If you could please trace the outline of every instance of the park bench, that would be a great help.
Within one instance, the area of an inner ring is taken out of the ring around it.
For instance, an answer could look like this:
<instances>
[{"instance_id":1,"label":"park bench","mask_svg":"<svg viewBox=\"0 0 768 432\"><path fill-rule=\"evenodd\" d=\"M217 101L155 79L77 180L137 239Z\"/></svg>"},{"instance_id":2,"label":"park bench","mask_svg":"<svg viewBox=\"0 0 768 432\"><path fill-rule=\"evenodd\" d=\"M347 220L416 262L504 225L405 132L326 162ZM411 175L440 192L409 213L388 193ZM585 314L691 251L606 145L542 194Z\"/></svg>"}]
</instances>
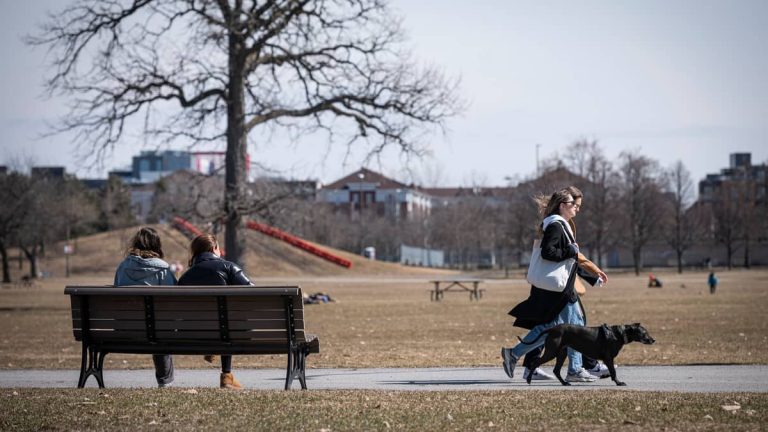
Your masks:
<instances>
[{"instance_id":1,"label":"park bench","mask_svg":"<svg viewBox=\"0 0 768 432\"><path fill-rule=\"evenodd\" d=\"M148 354L231 355L287 354L288 358L285 385L286 390L290 389L293 379L299 379L302 389L306 389L305 360L310 353L319 353L319 341L316 336L305 333L302 293L300 287L204 286L132 286L124 287L102 286L67 286L64 291L71 299L74 338L82 343L82 359L78 387L82 388L91 375L95 376L99 386L103 388L103 365L105 356L110 353Z\"/></svg>"}]
</instances>

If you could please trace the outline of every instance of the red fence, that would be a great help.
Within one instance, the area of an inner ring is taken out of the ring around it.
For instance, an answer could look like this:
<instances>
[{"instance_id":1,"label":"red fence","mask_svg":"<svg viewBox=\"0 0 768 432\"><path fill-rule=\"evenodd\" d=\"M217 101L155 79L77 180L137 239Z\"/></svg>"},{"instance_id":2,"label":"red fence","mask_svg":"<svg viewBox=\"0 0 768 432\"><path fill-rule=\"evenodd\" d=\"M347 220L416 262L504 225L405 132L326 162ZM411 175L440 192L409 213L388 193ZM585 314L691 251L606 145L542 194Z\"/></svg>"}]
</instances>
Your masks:
<instances>
[{"instance_id":1,"label":"red fence","mask_svg":"<svg viewBox=\"0 0 768 432\"><path fill-rule=\"evenodd\" d=\"M176 216L172 220L171 224L189 238L192 239L204 233L194 225L188 221L180 217ZM225 250L220 247L221 255L222 257L225 256Z\"/></svg>"},{"instance_id":2,"label":"red fence","mask_svg":"<svg viewBox=\"0 0 768 432\"><path fill-rule=\"evenodd\" d=\"M294 236L276 228L253 221L248 221L245 225L249 228L263 233L286 242L294 246L345 268L351 268L352 262L315 246L298 237Z\"/></svg>"}]
</instances>

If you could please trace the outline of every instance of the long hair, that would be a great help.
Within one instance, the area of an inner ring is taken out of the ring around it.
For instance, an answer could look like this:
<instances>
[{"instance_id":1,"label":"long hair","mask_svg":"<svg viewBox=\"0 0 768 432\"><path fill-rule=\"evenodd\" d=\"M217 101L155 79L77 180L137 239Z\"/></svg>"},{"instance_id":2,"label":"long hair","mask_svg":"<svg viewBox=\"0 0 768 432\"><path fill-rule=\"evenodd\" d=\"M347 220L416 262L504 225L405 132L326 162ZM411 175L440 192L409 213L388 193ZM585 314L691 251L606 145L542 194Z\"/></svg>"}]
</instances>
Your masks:
<instances>
[{"instance_id":1,"label":"long hair","mask_svg":"<svg viewBox=\"0 0 768 432\"><path fill-rule=\"evenodd\" d=\"M578 191L575 187L569 187L558 190L548 197L545 195L539 195L534 197L534 201L538 208L539 215L542 219L555 214L559 214L559 207L561 203L568 202L575 199L571 192L571 188L572 188Z\"/></svg>"},{"instance_id":2,"label":"long hair","mask_svg":"<svg viewBox=\"0 0 768 432\"><path fill-rule=\"evenodd\" d=\"M156 230L150 227L141 227L138 231L131 239L126 253L128 255L134 255L143 258L164 258L164 254L160 237Z\"/></svg>"},{"instance_id":3,"label":"long hair","mask_svg":"<svg viewBox=\"0 0 768 432\"><path fill-rule=\"evenodd\" d=\"M193 239L190 245L190 252L191 256L187 266L191 267L193 264L194 258L198 255L205 252L213 252L216 247L218 247L218 243L215 236L211 234L201 234Z\"/></svg>"},{"instance_id":4,"label":"long hair","mask_svg":"<svg viewBox=\"0 0 768 432\"><path fill-rule=\"evenodd\" d=\"M574 186L571 186L558 190L548 197L545 195L538 195L533 198L536 205L537 205L539 216L543 219L549 216L559 213L560 204L572 201L583 196L582 192ZM537 232L541 235L543 234L542 225L540 221L537 225ZM569 224L575 234L575 224L569 220Z\"/></svg>"}]
</instances>

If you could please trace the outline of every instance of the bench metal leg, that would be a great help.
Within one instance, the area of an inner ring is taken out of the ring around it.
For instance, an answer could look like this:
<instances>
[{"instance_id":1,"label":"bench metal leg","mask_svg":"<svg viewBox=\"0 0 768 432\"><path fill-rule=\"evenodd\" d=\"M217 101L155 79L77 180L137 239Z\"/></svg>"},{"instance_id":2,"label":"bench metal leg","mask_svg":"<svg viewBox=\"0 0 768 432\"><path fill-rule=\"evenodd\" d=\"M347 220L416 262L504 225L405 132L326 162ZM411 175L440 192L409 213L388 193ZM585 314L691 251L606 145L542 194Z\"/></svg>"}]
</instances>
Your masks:
<instances>
[{"instance_id":1,"label":"bench metal leg","mask_svg":"<svg viewBox=\"0 0 768 432\"><path fill-rule=\"evenodd\" d=\"M288 361L286 375L285 390L290 390L293 380L298 379L303 390L307 389L305 372L306 364L306 357L308 349L307 347L294 347L288 350Z\"/></svg>"},{"instance_id":2,"label":"bench metal leg","mask_svg":"<svg viewBox=\"0 0 768 432\"><path fill-rule=\"evenodd\" d=\"M83 344L80 375L78 382L78 388L83 388L88 378L92 375L95 377L100 388L104 388L103 375L103 365L104 359L107 354L106 352L99 351L94 348Z\"/></svg>"}]
</instances>

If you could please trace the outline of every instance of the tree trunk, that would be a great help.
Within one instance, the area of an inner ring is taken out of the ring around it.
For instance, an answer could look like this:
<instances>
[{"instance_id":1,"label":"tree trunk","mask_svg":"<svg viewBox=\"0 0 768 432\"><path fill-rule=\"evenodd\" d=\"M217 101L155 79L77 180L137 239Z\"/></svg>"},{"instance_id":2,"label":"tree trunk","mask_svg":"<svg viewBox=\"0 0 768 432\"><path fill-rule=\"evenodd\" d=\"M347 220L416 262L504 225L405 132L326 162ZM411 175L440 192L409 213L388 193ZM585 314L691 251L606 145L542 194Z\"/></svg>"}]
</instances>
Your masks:
<instances>
[{"instance_id":1,"label":"tree trunk","mask_svg":"<svg viewBox=\"0 0 768 432\"><path fill-rule=\"evenodd\" d=\"M750 246L750 238L746 236L744 246L744 268L748 269L751 267Z\"/></svg>"},{"instance_id":2,"label":"tree trunk","mask_svg":"<svg viewBox=\"0 0 768 432\"><path fill-rule=\"evenodd\" d=\"M641 253L639 249L633 249L632 254L633 255L634 267L636 276L639 276L640 272L641 263L640 262L640 255Z\"/></svg>"},{"instance_id":3,"label":"tree trunk","mask_svg":"<svg viewBox=\"0 0 768 432\"><path fill-rule=\"evenodd\" d=\"M681 250L679 248L677 251L677 255L678 273L681 274L682 274L683 270L682 261L682 256L683 254Z\"/></svg>"},{"instance_id":4,"label":"tree trunk","mask_svg":"<svg viewBox=\"0 0 768 432\"><path fill-rule=\"evenodd\" d=\"M3 276L2 283L9 283L11 282L9 266L7 250L5 246L4 242L0 242L0 254L2 258L2 268Z\"/></svg>"},{"instance_id":5,"label":"tree trunk","mask_svg":"<svg viewBox=\"0 0 768 432\"><path fill-rule=\"evenodd\" d=\"M247 150L245 131L244 108L245 104L244 97L244 40L232 30L229 36L229 65L227 139L225 187L226 230L225 237L225 251L227 260L234 262L244 268L243 256L245 245L245 216L242 212L247 196L246 158ZM232 29L237 28L232 24Z\"/></svg>"},{"instance_id":6,"label":"tree trunk","mask_svg":"<svg viewBox=\"0 0 768 432\"><path fill-rule=\"evenodd\" d=\"M38 247L34 245L31 249L23 248L24 253L26 256L30 264L29 275L30 279L36 279L38 276Z\"/></svg>"}]
</instances>

